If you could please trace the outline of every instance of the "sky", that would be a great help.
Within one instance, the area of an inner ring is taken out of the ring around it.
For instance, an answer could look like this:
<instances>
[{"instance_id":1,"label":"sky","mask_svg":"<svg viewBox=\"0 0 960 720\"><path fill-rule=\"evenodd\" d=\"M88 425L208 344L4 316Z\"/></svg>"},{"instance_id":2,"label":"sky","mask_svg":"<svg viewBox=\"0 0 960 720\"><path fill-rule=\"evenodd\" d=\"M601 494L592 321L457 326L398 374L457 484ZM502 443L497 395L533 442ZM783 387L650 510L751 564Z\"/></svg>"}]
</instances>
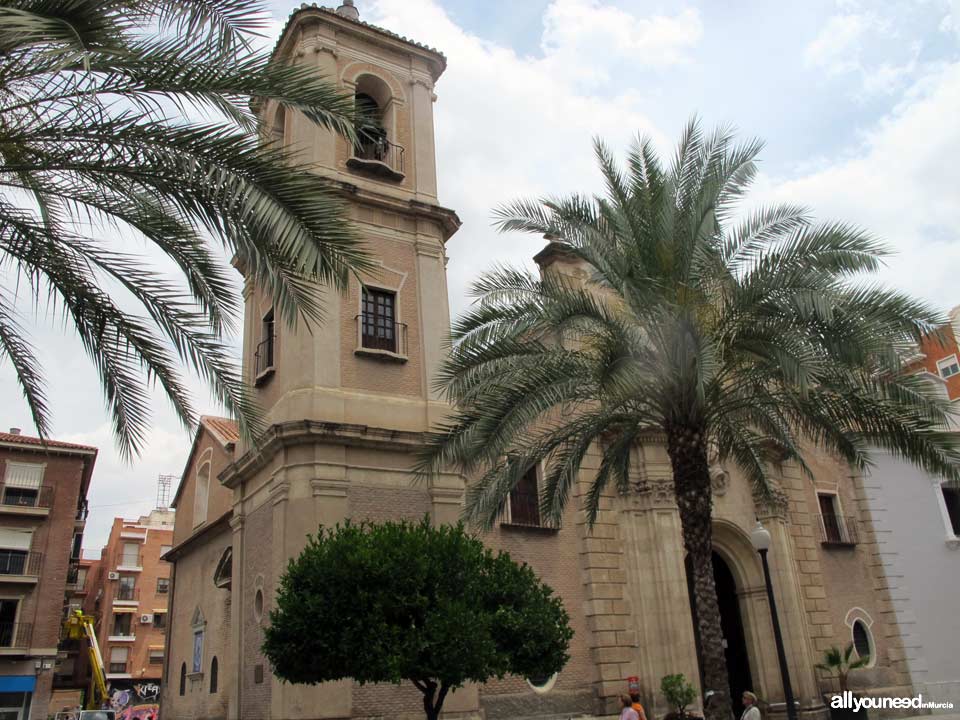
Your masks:
<instances>
[{"instance_id":1,"label":"sky","mask_svg":"<svg viewBox=\"0 0 960 720\"><path fill-rule=\"evenodd\" d=\"M528 265L544 241L534 237L496 234L490 224L492 208L516 198L601 190L590 143L599 136L621 155L636 134L647 134L667 154L688 118L697 113L707 127L731 123L744 137L757 136L766 141L751 203L787 201L808 205L818 218L858 223L885 241L893 252L880 279L945 311L960 303L954 280L960 272L960 161L960 0L808 1L798 3L608 0L356 0L362 19L442 50L449 66L436 88L435 120L441 204L456 210L465 224L448 245L449 300L454 314L466 307L469 282L483 269L504 262ZM154 506L158 474L181 474L191 439L157 395L153 433L140 458L125 465L114 448L108 417L96 378L78 342L59 320L39 320L31 329L46 370L54 414L54 438L96 445L101 449L89 495L91 508L84 549L96 551L105 542L113 516L135 517ZM32 434L30 418L9 366L0 363L0 427L17 426ZM278 33L295 3L272 1L273 33ZM197 381L196 405L212 414L219 412Z\"/></svg>"}]
</instances>

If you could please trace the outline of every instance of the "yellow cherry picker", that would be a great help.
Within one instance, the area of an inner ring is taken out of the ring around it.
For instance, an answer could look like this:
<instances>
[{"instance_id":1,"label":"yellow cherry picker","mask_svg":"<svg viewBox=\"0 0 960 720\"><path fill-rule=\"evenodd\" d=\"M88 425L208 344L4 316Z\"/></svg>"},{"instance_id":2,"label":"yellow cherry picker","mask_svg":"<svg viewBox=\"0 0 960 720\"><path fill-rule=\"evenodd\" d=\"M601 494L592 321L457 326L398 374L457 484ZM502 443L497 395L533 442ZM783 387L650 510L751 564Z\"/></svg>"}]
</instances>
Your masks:
<instances>
[{"instance_id":1,"label":"yellow cherry picker","mask_svg":"<svg viewBox=\"0 0 960 720\"><path fill-rule=\"evenodd\" d=\"M80 640L86 638L88 645L88 650L92 672L91 684L87 697L85 706L87 711L98 711L107 697L107 690L104 665L94 626L94 618L89 615L84 615L80 609L69 615L64 625L64 629L69 639ZM80 718L88 717L93 718L93 714L81 713ZM113 716L112 712L104 717Z\"/></svg>"}]
</instances>

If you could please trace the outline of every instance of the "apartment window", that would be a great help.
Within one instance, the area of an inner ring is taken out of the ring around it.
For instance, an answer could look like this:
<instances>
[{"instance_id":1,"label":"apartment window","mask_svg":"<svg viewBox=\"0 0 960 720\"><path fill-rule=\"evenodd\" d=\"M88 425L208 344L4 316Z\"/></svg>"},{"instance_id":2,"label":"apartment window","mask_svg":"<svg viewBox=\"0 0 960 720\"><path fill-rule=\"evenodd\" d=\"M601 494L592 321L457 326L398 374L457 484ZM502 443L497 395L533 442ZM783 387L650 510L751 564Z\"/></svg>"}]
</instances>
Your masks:
<instances>
[{"instance_id":1,"label":"apartment window","mask_svg":"<svg viewBox=\"0 0 960 720\"><path fill-rule=\"evenodd\" d=\"M115 613L113 620L113 635L116 636L129 637L133 635L131 621L132 613Z\"/></svg>"},{"instance_id":2,"label":"apartment window","mask_svg":"<svg viewBox=\"0 0 960 720\"><path fill-rule=\"evenodd\" d=\"M124 543L122 548L121 559L121 565L128 567L139 567L140 561L140 543Z\"/></svg>"},{"instance_id":3,"label":"apartment window","mask_svg":"<svg viewBox=\"0 0 960 720\"><path fill-rule=\"evenodd\" d=\"M526 472L510 493L509 500L509 524L541 527L538 485L538 468L535 464Z\"/></svg>"},{"instance_id":4,"label":"apartment window","mask_svg":"<svg viewBox=\"0 0 960 720\"><path fill-rule=\"evenodd\" d=\"M3 487L3 504L31 507L37 506L45 469L45 465L36 463L24 463L7 461Z\"/></svg>"},{"instance_id":5,"label":"apartment window","mask_svg":"<svg viewBox=\"0 0 960 720\"><path fill-rule=\"evenodd\" d=\"M82 549L83 533L74 533L71 553L71 559L77 560L81 557Z\"/></svg>"},{"instance_id":6,"label":"apartment window","mask_svg":"<svg viewBox=\"0 0 960 720\"><path fill-rule=\"evenodd\" d=\"M115 647L111 649L109 668L109 673L127 673L128 648L124 647Z\"/></svg>"},{"instance_id":7,"label":"apartment window","mask_svg":"<svg viewBox=\"0 0 960 720\"><path fill-rule=\"evenodd\" d=\"M953 486L945 483L941 485L941 491L949 522L954 536L960 537L960 487Z\"/></svg>"},{"instance_id":8,"label":"apartment window","mask_svg":"<svg viewBox=\"0 0 960 720\"><path fill-rule=\"evenodd\" d=\"M275 329L274 310L271 308L263 317L261 321L261 328L260 341L257 346L255 353L255 376L258 378L274 368L275 334Z\"/></svg>"},{"instance_id":9,"label":"apartment window","mask_svg":"<svg viewBox=\"0 0 960 720\"><path fill-rule=\"evenodd\" d=\"M159 665L163 664L164 656L164 651L158 649L156 650L150 650L148 657L148 663L152 665Z\"/></svg>"},{"instance_id":10,"label":"apartment window","mask_svg":"<svg viewBox=\"0 0 960 720\"><path fill-rule=\"evenodd\" d=\"M165 629L166 625L166 612L155 612L153 615L153 626L157 629Z\"/></svg>"},{"instance_id":11,"label":"apartment window","mask_svg":"<svg viewBox=\"0 0 960 720\"><path fill-rule=\"evenodd\" d=\"M951 355L950 357L942 359L937 362L938 372L942 378L946 379L955 375L960 374L960 364L956 355Z\"/></svg>"},{"instance_id":12,"label":"apartment window","mask_svg":"<svg viewBox=\"0 0 960 720\"><path fill-rule=\"evenodd\" d=\"M77 586L84 587L88 571L87 567L81 567L77 569L76 582Z\"/></svg>"},{"instance_id":13,"label":"apartment window","mask_svg":"<svg viewBox=\"0 0 960 720\"><path fill-rule=\"evenodd\" d=\"M12 599L4 599L0 601L0 647L13 647L16 639L16 621L19 601Z\"/></svg>"},{"instance_id":14,"label":"apartment window","mask_svg":"<svg viewBox=\"0 0 960 720\"><path fill-rule=\"evenodd\" d=\"M160 556L161 558L172 549L172 546L168 545L161 545L160 550Z\"/></svg>"},{"instance_id":15,"label":"apartment window","mask_svg":"<svg viewBox=\"0 0 960 720\"><path fill-rule=\"evenodd\" d=\"M24 575L27 567L28 552L23 550L4 549L0 549L0 574L5 575Z\"/></svg>"},{"instance_id":16,"label":"apartment window","mask_svg":"<svg viewBox=\"0 0 960 720\"><path fill-rule=\"evenodd\" d=\"M397 325L395 321L395 307L396 293L378 289L363 287L362 292L361 346L365 348L384 350L391 352L397 352Z\"/></svg>"},{"instance_id":17,"label":"apartment window","mask_svg":"<svg viewBox=\"0 0 960 720\"><path fill-rule=\"evenodd\" d=\"M168 594L170 581L169 578L158 578L157 581L156 594Z\"/></svg>"},{"instance_id":18,"label":"apartment window","mask_svg":"<svg viewBox=\"0 0 960 720\"><path fill-rule=\"evenodd\" d=\"M116 600L131 601L136 598L135 587L136 580L134 576L125 575L120 577L118 585Z\"/></svg>"},{"instance_id":19,"label":"apartment window","mask_svg":"<svg viewBox=\"0 0 960 720\"><path fill-rule=\"evenodd\" d=\"M210 462L205 462L199 469L196 476L194 506L193 526L196 527L205 522L207 514L210 478Z\"/></svg>"}]
</instances>

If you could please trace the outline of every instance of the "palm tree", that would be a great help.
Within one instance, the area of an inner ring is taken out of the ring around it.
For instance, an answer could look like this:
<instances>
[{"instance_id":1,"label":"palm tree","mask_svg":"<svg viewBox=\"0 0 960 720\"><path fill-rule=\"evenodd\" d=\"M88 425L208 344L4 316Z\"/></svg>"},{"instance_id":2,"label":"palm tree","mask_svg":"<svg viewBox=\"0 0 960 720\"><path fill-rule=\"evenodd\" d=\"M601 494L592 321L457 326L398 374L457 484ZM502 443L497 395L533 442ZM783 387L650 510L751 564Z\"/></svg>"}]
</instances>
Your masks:
<instances>
[{"instance_id":1,"label":"palm tree","mask_svg":"<svg viewBox=\"0 0 960 720\"><path fill-rule=\"evenodd\" d=\"M958 451L941 428L948 410L921 378L902 375L898 349L934 328L941 319L923 304L862 279L879 266L883 248L865 232L846 224L814 224L804 209L789 205L767 207L738 218L736 207L753 180L760 142L736 143L732 132L723 128L706 136L695 119L686 128L669 166L660 161L649 139L639 138L631 147L624 170L598 140L595 152L605 181L606 195L516 202L495 211L499 229L545 235L556 249L588 272L585 279L549 270L540 278L520 269L500 268L482 276L473 286L478 302L453 325L451 351L437 381L456 410L434 433L417 469L422 476L450 466L470 477L464 517L488 529L504 509L510 491L533 464L545 463L539 510L544 518L557 522L577 481L583 459L591 448L599 448L601 461L582 503L590 524L596 519L601 494L609 485L626 494L633 450L645 434L663 437L670 458L685 550L689 555L705 687L729 694L711 555L711 489L707 450L738 466L760 494L777 494L767 468L775 458L804 466L804 448L816 445L863 469L872 446L882 447L935 473L957 478ZM730 710L718 701L707 709L712 718L725 718Z\"/></svg>"},{"instance_id":2,"label":"palm tree","mask_svg":"<svg viewBox=\"0 0 960 720\"><path fill-rule=\"evenodd\" d=\"M254 103L272 100L300 112L321 126L354 138L353 102L308 67L271 62L269 53L255 50L255 37L267 17L257 0L11 0L0 6L0 272L0 355L11 362L39 433L48 434L51 416L39 361L25 333L16 290L25 287L27 301L62 315L73 326L99 373L120 450L128 456L141 448L148 428L151 384L158 382L185 425L191 425L195 415L180 366L199 373L249 436L257 434L261 422L224 339L233 328L241 305L228 262L231 255L252 281L274 297L277 310L288 323L318 320L322 314L317 285L342 287L351 271L367 267L367 259L347 221L343 206L323 180L276 143L262 143ZM159 253L175 263L179 280L153 269ZM150 257L133 250L145 244L160 252Z\"/></svg>"}]
</instances>

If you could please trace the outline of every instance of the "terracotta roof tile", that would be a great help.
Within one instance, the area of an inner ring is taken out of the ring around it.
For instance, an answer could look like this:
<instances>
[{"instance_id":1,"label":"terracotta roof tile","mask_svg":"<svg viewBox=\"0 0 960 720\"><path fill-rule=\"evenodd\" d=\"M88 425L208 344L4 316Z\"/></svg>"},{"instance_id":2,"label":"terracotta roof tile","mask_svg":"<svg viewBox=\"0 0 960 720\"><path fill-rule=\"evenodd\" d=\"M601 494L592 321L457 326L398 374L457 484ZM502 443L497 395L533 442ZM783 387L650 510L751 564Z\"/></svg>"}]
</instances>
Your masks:
<instances>
[{"instance_id":1,"label":"terracotta roof tile","mask_svg":"<svg viewBox=\"0 0 960 720\"><path fill-rule=\"evenodd\" d=\"M16 434L5 432L0 432L0 442L25 445L56 448L83 450L97 452L98 448L92 446L69 443L54 440Z\"/></svg>"},{"instance_id":2,"label":"terracotta roof tile","mask_svg":"<svg viewBox=\"0 0 960 720\"><path fill-rule=\"evenodd\" d=\"M239 433L237 423L231 419L215 416L202 416L201 421L215 434L219 437L224 444L235 443L239 440Z\"/></svg>"}]
</instances>

